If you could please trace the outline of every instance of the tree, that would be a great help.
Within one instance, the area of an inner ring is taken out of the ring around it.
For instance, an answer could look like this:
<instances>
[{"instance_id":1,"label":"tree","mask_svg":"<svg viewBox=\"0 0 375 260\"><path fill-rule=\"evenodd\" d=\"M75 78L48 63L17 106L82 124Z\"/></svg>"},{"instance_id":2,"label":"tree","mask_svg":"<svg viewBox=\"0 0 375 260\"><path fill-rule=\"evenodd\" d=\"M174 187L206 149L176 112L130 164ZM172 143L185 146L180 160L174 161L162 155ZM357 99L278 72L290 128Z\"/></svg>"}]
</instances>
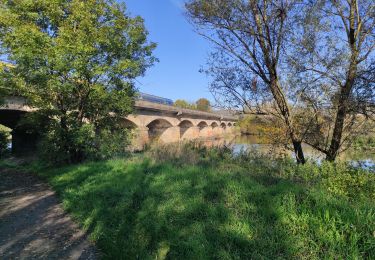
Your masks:
<instances>
[{"instance_id":1,"label":"tree","mask_svg":"<svg viewBox=\"0 0 375 260\"><path fill-rule=\"evenodd\" d=\"M4 98L8 94L9 90L4 84L0 84L0 106L4 104L5 101ZM8 72L9 68L12 68L12 65L4 61L0 60L0 74L4 75Z\"/></svg>"},{"instance_id":2,"label":"tree","mask_svg":"<svg viewBox=\"0 0 375 260\"><path fill-rule=\"evenodd\" d=\"M2 125L0 125L0 158L5 155L6 155L9 150L9 147L8 147L10 140L10 129L9 129Z\"/></svg>"},{"instance_id":3,"label":"tree","mask_svg":"<svg viewBox=\"0 0 375 260\"><path fill-rule=\"evenodd\" d=\"M327 160L334 161L341 150L347 149L356 134L360 134L366 130L366 120L372 118L374 114L375 98L375 8L373 0L351 0L347 1L341 0L318 0L307 2L301 12L300 22L294 31L294 37L295 47L290 56L290 67L296 76L294 81L300 100L309 111L303 127L306 128L305 142L309 144L326 155Z\"/></svg>"},{"instance_id":4,"label":"tree","mask_svg":"<svg viewBox=\"0 0 375 260\"><path fill-rule=\"evenodd\" d=\"M195 108L194 104L191 104L191 103L187 101L182 99L179 99L174 102L174 106L185 109L195 109Z\"/></svg>"},{"instance_id":5,"label":"tree","mask_svg":"<svg viewBox=\"0 0 375 260\"><path fill-rule=\"evenodd\" d=\"M302 147L302 139L300 135L300 130L295 124L289 101L288 89L281 72L286 60L284 49L287 45L293 22L293 17L299 10L297 5L298 1L262 1L252 0L248 1L238 0L190 0L186 6L188 15L197 28L200 34L212 42L216 48L209 62L209 68L206 72L214 78L211 88L215 95L219 94L225 102L251 108L253 100L259 101L259 93L263 94L261 102L270 101L271 96L276 105L275 110L276 114L282 121L285 127L287 135L293 146L298 163L305 163Z\"/></svg>"},{"instance_id":6,"label":"tree","mask_svg":"<svg viewBox=\"0 0 375 260\"><path fill-rule=\"evenodd\" d=\"M146 69L154 63L155 59L151 54L156 45L147 41L147 32L144 27L143 20L139 17L132 18L127 15L125 5L112 0L85 0L17 1L4 1L0 5L0 34L1 54L5 54L16 66L9 71L10 77L3 76L1 83L7 80L7 84L15 86L27 99L30 105L38 108L38 114L42 115L48 127L47 140L53 141L57 152L68 161L79 161L86 157L88 151L100 149L100 138L121 129L120 121L132 111L134 90L133 80L137 77L143 75ZM119 141L114 138L107 138L108 143L112 140Z\"/></svg>"},{"instance_id":7,"label":"tree","mask_svg":"<svg viewBox=\"0 0 375 260\"><path fill-rule=\"evenodd\" d=\"M211 106L210 101L204 98L201 98L196 101L196 109L201 111L208 112L211 110Z\"/></svg>"}]
</instances>

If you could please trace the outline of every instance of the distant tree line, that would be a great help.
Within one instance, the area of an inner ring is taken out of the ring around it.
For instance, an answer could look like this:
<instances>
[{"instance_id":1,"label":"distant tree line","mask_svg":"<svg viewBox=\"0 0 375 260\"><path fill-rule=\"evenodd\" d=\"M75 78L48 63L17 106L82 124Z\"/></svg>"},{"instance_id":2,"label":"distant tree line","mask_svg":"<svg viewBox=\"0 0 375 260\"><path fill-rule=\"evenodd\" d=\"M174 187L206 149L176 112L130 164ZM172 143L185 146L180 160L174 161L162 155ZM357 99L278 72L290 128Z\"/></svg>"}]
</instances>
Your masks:
<instances>
[{"instance_id":1,"label":"distant tree line","mask_svg":"<svg viewBox=\"0 0 375 260\"><path fill-rule=\"evenodd\" d=\"M204 98L200 98L200 99L193 103L182 99L179 99L174 102L174 106L186 109L199 110L199 111L210 112L211 110L211 105L210 101Z\"/></svg>"}]
</instances>

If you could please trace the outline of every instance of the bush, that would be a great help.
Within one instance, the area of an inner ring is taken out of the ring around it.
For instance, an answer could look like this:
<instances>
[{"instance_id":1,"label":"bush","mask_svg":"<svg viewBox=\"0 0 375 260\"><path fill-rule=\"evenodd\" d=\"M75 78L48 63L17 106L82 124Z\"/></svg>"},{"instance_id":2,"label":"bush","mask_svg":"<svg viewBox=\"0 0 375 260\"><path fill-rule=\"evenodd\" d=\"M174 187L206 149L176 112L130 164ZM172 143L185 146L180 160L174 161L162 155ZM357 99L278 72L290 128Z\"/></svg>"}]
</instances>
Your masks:
<instances>
[{"instance_id":1,"label":"bush","mask_svg":"<svg viewBox=\"0 0 375 260\"><path fill-rule=\"evenodd\" d=\"M353 143L353 148L356 150L365 151L370 150L374 150L375 148L375 136L360 136L356 138L355 139Z\"/></svg>"},{"instance_id":2,"label":"bush","mask_svg":"<svg viewBox=\"0 0 375 260\"><path fill-rule=\"evenodd\" d=\"M227 161L231 159L233 155L232 150L226 147L217 147L207 148L203 143L193 141L189 142L170 144L157 144L153 146L152 145L146 154L156 162L173 162L173 164L182 166L183 165L195 165L204 164L208 162L213 163L221 161Z\"/></svg>"},{"instance_id":3,"label":"bush","mask_svg":"<svg viewBox=\"0 0 375 260\"><path fill-rule=\"evenodd\" d=\"M129 137L129 132L125 129L112 130L107 128L96 130L92 124L85 124L78 127L72 127L65 131L58 126L48 130L42 138L39 148L41 159L52 164L77 163L87 160L107 159L126 154L130 138Z\"/></svg>"},{"instance_id":4,"label":"bush","mask_svg":"<svg viewBox=\"0 0 375 260\"><path fill-rule=\"evenodd\" d=\"M9 142L9 140L10 136L9 131L3 130L5 129L0 129L0 157L2 157L8 153L9 151L9 146L8 148Z\"/></svg>"}]
</instances>

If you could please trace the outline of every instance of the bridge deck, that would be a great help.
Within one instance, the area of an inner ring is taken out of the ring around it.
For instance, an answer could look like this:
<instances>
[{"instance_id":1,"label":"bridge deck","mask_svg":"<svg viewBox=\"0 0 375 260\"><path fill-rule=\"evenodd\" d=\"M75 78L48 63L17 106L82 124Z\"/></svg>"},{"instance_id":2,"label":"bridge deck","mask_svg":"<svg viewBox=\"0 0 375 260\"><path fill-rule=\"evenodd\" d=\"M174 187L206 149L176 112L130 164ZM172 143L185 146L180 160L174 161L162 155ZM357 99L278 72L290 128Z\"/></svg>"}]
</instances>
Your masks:
<instances>
[{"instance_id":1,"label":"bridge deck","mask_svg":"<svg viewBox=\"0 0 375 260\"><path fill-rule=\"evenodd\" d=\"M137 100L135 103L135 110L142 110L155 111L174 114L177 115L191 116L208 119L220 120L231 121L235 121L239 119L234 116L220 115L222 114L199 111L198 110L184 109L178 107L160 104L142 100ZM26 104L25 100L21 97L8 97L6 100L5 105L1 106L0 109L5 110L16 110L20 111L29 112L35 111L35 108L32 108Z\"/></svg>"},{"instance_id":2,"label":"bridge deck","mask_svg":"<svg viewBox=\"0 0 375 260\"><path fill-rule=\"evenodd\" d=\"M195 110L188 109L184 109L177 107L154 103L146 101L136 101L135 104L135 108L139 110L146 110L159 111L168 113L175 113L179 115L190 116L194 116L202 118L213 119L219 120L234 121L238 120L238 118L234 116L228 116L215 113L206 112Z\"/></svg>"}]
</instances>

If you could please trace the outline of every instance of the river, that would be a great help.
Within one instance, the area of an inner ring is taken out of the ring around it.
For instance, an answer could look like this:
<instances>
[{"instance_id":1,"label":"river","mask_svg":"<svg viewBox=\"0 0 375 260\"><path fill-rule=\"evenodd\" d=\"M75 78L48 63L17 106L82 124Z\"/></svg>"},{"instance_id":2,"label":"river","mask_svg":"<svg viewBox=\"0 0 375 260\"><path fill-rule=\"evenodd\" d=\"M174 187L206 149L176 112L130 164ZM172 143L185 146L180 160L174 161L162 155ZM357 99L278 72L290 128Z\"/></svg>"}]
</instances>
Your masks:
<instances>
[{"instance_id":1,"label":"river","mask_svg":"<svg viewBox=\"0 0 375 260\"><path fill-rule=\"evenodd\" d=\"M293 152L291 151L280 148L265 142L259 136L251 135L241 135L243 136L229 137L212 140L207 140L201 141L207 146L220 146L225 145L233 150L233 154L238 154L242 151L251 151L263 154L266 154L274 156L293 156ZM359 167L373 171L375 171L375 151L358 151L350 149L340 154L336 161L344 161L348 162L354 166ZM306 159L311 161L312 160L318 163L322 162L325 157L322 153L305 144L304 143L303 148Z\"/></svg>"}]
</instances>

